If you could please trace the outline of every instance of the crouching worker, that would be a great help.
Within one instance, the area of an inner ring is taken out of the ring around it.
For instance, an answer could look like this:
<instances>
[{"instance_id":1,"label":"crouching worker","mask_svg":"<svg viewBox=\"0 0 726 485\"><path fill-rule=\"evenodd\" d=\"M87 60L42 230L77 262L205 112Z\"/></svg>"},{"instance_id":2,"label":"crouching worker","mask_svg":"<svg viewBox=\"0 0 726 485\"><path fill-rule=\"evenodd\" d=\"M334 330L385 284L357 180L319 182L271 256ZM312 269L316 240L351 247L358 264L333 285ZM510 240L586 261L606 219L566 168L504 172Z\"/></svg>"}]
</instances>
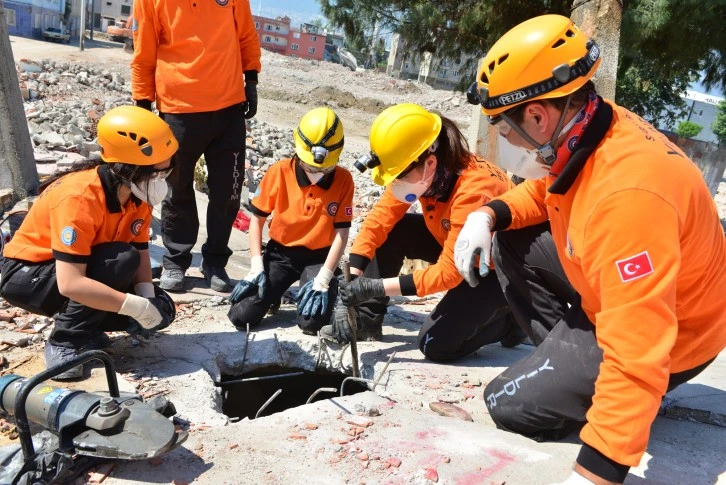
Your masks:
<instances>
[{"instance_id":1,"label":"crouching worker","mask_svg":"<svg viewBox=\"0 0 726 485\"><path fill-rule=\"evenodd\" d=\"M330 108L318 108L306 113L294 133L296 155L291 159L283 159L272 165L262 179L256 195L251 202L252 218L249 231L251 268L247 276L237 284L230 296L231 307L228 315L232 323L240 330L259 324L269 309L295 281L301 280L301 288L297 295L298 311L298 324L305 334L314 334L329 320L337 293L337 281L333 276L346 245L352 218L353 180L349 171L336 165L344 145L343 124ZM262 255L262 227L271 213L270 239ZM305 283L304 273L315 276Z\"/></svg>"},{"instance_id":2,"label":"crouching worker","mask_svg":"<svg viewBox=\"0 0 726 485\"><path fill-rule=\"evenodd\" d=\"M502 170L472 155L461 132L451 120L429 112L416 104L401 104L387 109L378 116L371 127L370 138L371 156L356 162L358 169L371 168L374 182L387 188L365 220L352 246L350 258L352 275L366 275L341 286L341 298L345 304L357 306L359 332L365 338L371 334L381 338L381 327L388 297L395 295L426 295L446 291L446 295L426 319L419 335L419 348L429 358L436 361L452 361L476 351L483 345L500 341L508 347L520 343L523 335L512 318L494 271L479 279L477 288L471 288L459 274L453 260L454 244L468 214L490 199L507 191L512 185ZM340 341L350 340L350 329L345 318L323 331ZM435 264L404 276L399 276L404 258L424 260ZM410 205L419 199L423 214L409 213Z\"/></svg>"},{"instance_id":3,"label":"crouching worker","mask_svg":"<svg viewBox=\"0 0 726 485\"><path fill-rule=\"evenodd\" d=\"M175 316L174 304L166 294L152 283L148 245L152 206L161 202L167 192L165 179L171 170L170 158L179 147L168 126L151 112L137 107L123 106L110 110L98 123L98 139L103 161L88 161L76 165L69 171L55 174L41 186L39 196L13 238L5 247L0 294L10 303L31 312L54 317L55 325L45 348L46 367L51 367L71 360L83 351L107 347L110 339L103 333L141 327L148 330L157 330L170 324ZM60 375L56 379L72 379L84 376L80 365Z\"/></svg>"}]
</instances>

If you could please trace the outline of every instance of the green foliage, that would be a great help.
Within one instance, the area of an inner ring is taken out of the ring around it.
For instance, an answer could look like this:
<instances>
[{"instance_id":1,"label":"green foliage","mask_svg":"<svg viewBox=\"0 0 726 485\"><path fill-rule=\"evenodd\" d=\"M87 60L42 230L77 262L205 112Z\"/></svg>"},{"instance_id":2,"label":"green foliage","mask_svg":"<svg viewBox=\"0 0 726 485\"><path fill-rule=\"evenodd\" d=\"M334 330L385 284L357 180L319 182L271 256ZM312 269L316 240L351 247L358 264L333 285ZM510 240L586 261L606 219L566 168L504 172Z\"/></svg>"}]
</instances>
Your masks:
<instances>
[{"instance_id":1,"label":"green foliage","mask_svg":"<svg viewBox=\"0 0 726 485\"><path fill-rule=\"evenodd\" d=\"M723 27L723 20L726 16L726 0L624 0L617 92L617 101L642 116L654 120L662 116L671 125L686 108L680 97L687 85L704 72L703 82L707 88L718 87L726 90L726 31ZM547 13L570 15L573 0L319 0L323 12L333 25L343 29L348 39L365 52L375 29L382 34L399 33L406 42L404 53L411 58L429 51L442 58L455 59L470 53L474 57L459 69L465 72L461 87L468 85L473 80L476 61L507 30L528 18Z\"/></svg>"},{"instance_id":2,"label":"green foliage","mask_svg":"<svg viewBox=\"0 0 726 485\"><path fill-rule=\"evenodd\" d=\"M680 122L676 130L676 134L680 137L685 138L693 138L699 134L702 131L703 127L696 123L689 121Z\"/></svg>"},{"instance_id":3,"label":"green foliage","mask_svg":"<svg viewBox=\"0 0 726 485\"><path fill-rule=\"evenodd\" d=\"M726 101L721 101L718 106L718 112L716 118L713 123L711 127L712 130L721 145L726 145Z\"/></svg>"}]
</instances>

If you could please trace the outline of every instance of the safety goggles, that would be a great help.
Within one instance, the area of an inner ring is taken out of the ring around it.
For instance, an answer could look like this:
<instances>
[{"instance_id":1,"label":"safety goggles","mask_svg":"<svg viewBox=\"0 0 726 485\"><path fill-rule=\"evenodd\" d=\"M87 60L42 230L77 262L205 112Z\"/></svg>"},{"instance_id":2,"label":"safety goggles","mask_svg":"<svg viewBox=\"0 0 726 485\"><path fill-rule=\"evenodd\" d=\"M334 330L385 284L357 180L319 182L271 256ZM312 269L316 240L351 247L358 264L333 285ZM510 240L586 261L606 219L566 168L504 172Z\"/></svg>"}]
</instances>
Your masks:
<instances>
[{"instance_id":1,"label":"safety goggles","mask_svg":"<svg viewBox=\"0 0 726 485\"><path fill-rule=\"evenodd\" d=\"M328 167L322 168L309 165L301 161L301 165L304 171L312 174L321 173L326 174L330 173L335 170L335 165Z\"/></svg>"},{"instance_id":2,"label":"safety goggles","mask_svg":"<svg viewBox=\"0 0 726 485\"><path fill-rule=\"evenodd\" d=\"M402 180L405 178L419 166L421 162L420 161L416 161L408 165L396 178L396 180Z\"/></svg>"}]
</instances>

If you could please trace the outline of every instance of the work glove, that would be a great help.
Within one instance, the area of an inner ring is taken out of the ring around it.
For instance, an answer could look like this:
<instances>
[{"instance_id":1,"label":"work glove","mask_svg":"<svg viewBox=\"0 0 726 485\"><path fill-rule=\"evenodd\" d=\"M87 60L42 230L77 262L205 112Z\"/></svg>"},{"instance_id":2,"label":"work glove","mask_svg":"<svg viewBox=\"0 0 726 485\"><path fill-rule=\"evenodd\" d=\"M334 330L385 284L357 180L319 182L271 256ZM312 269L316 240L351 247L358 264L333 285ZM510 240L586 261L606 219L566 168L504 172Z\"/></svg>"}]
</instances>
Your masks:
<instances>
[{"instance_id":1,"label":"work glove","mask_svg":"<svg viewBox=\"0 0 726 485\"><path fill-rule=\"evenodd\" d=\"M353 331L350 325L356 325L356 321L350 322L348 308L341 304L337 304L333 314L332 331L333 337L340 343L347 343L353 340Z\"/></svg>"},{"instance_id":2,"label":"work glove","mask_svg":"<svg viewBox=\"0 0 726 485\"><path fill-rule=\"evenodd\" d=\"M148 330L152 330L169 325L173 318L166 301L156 297L148 298L128 293L118 313L122 315L126 315L137 321L141 327Z\"/></svg>"},{"instance_id":3,"label":"work glove","mask_svg":"<svg viewBox=\"0 0 726 485\"><path fill-rule=\"evenodd\" d=\"M341 281L339 292L342 304L348 307L353 307L357 306L361 303L372 298L381 297L385 297L385 291L382 279L375 279L363 277L359 277L347 283Z\"/></svg>"},{"instance_id":4,"label":"work glove","mask_svg":"<svg viewBox=\"0 0 726 485\"><path fill-rule=\"evenodd\" d=\"M298 292L296 298L298 314L305 318L311 318L317 315L324 316L328 307L329 299L329 283L333 276L333 272L326 268L322 267L315 278L307 282Z\"/></svg>"},{"instance_id":5,"label":"work glove","mask_svg":"<svg viewBox=\"0 0 726 485\"><path fill-rule=\"evenodd\" d=\"M556 484L551 485L594 485L594 482L584 477L573 470L567 479L563 481Z\"/></svg>"},{"instance_id":6,"label":"work glove","mask_svg":"<svg viewBox=\"0 0 726 485\"><path fill-rule=\"evenodd\" d=\"M251 269L242 281L240 280L230 294L229 301L234 304L254 294L256 291L260 299L264 299L267 283L267 278L264 269L262 256L253 256L251 259Z\"/></svg>"},{"instance_id":7,"label":"work glove","mask_svg":"<svg viewBox=\"0 0 726 485\"><path fill-rule=\"evenodd\" d=\"M152 111L152 100L142 99L140 100L135 100L136 107L140 107L145 109L149 111Z\"/></svg>"},{"instance_id":8,"label":"work glove","mask_svg":"<svg viewBox=\"0 0 726 485\"><path fill-rule=\"evenodd\" d=\"M257 88L257 71L245 71L245 88L244 86L246 100L245 105L245 119L251 119L256 115L258 103Z\"/></svg>"},{"instance_id":9,"label":"work glove","mask_svg":"<svg viewBox=\"0 0 726 485\"><path fill-rule=\"evenodd\" d=\"M458 271L467 283L472 287L476 287L480 283L475 273L476 257L480 256L479 269L480 277L485 277L489 272L489 266L491 257L492 235L493 219L488 213L476 211L469 214L466 221L457 238L454 251L454 260Z\"/></svg>"}]
</instances>

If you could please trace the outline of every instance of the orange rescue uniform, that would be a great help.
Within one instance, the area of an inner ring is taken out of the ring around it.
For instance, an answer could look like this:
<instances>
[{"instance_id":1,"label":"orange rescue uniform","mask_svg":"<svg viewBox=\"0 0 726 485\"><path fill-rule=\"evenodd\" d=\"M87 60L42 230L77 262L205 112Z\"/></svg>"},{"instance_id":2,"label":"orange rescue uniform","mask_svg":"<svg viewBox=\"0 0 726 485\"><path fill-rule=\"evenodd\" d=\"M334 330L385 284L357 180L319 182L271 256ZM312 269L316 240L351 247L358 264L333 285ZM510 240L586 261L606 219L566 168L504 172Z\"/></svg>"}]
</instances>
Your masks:
<instances>
[{"instance_id":1,"label":"orange rescue uniform","mask_svg":"<svg viewBox=\"0 0 726 485\"><path fill-rule=\"evenodd\" d=\"M417 296L423 296L453 288L460 284L463 279L456 268L453 258L454 248L458 235L469 213L479 208L492 198L502 194L513 186L511 182L500 168L481 159L477 159L469 164L458 177L450 194L446 198L424 197L419 198L421 204L426 225L429 231L443 248L437 262L423 269L414 271L412 276ZM389 186L364 221L351 249L351 261L362 260L368 262L374 257L376 250L384 243L392 229L411 207L408 203L401 202L394 197ZM407 283L401 287L410 287Z\"/></svg>"},{"instance_id":2,"label":"orange rescue uniform","mask_svg":"<svg viewBox=\"0 0 726 485\"><path fill-rule=\"evenodd\" d=\"M270 238L286 247L302 246L312 250L330 247L333 242L336 229L350 228L353 215L353 203L354 185L352 176L349 171L339 166L332 172L326 175L315 185L311 184L304 171L298 166L298 162L295 158L281 160L269 167L261 182L257 192L252 201L252 212L261 217L273 216L270 226Z\"/></svg>"},{"instance_id":3,"label":"orange rescue uniform","mask_svg":"<svg viewBox=\"0 0 726 485\"><path fill-rule=\"evenodd\" d=\"M259 38L254 25L248 0L198 0L190 1L158 0L134 0L133 15L134 55L131 65L133 100L156 100L159 111L166 113L183 113L216 111L245 101L243 72L261 70Z\"/></svg>"},{"instance_id":4,"label":"orange rescue uniform","mask_svg":"<svg viewBox=\"0 0 726 485\"><path fill-rule=\"evenodd\" d=\"M54 259L74 263L85 263L91 254L91 248L102 243L115 242L130 243L138 249L148 249L151 207L132 195L123 207L119 204L117 195L110 186L106 164L96 168L67 174L45 189L35 202L22 224L4 250L4 257L36 263Z\"/></svg>"},{"instance_id":5,"label":"orange rescue uniform","mask_svg":"<svg viewBox=\"0 0 726 485\"><path fill-rule=\"evenodd\" d=\"M515 229L550 220L554 241L567 277L582 299L582 307L595 326L597 340L604 353L593 399L581 437L583 441L617 463L636 467L647 446L650 430L667 387L670 374L690 370L716 357L726 344L726 243L716 207L697 166L646 121L609 101L599 109L613 109L613 119L607 132L581 169L569 188L554 190L555 177L527 181L489 204L497 213L496 229Z\"/></svg>"}]
</instances>

